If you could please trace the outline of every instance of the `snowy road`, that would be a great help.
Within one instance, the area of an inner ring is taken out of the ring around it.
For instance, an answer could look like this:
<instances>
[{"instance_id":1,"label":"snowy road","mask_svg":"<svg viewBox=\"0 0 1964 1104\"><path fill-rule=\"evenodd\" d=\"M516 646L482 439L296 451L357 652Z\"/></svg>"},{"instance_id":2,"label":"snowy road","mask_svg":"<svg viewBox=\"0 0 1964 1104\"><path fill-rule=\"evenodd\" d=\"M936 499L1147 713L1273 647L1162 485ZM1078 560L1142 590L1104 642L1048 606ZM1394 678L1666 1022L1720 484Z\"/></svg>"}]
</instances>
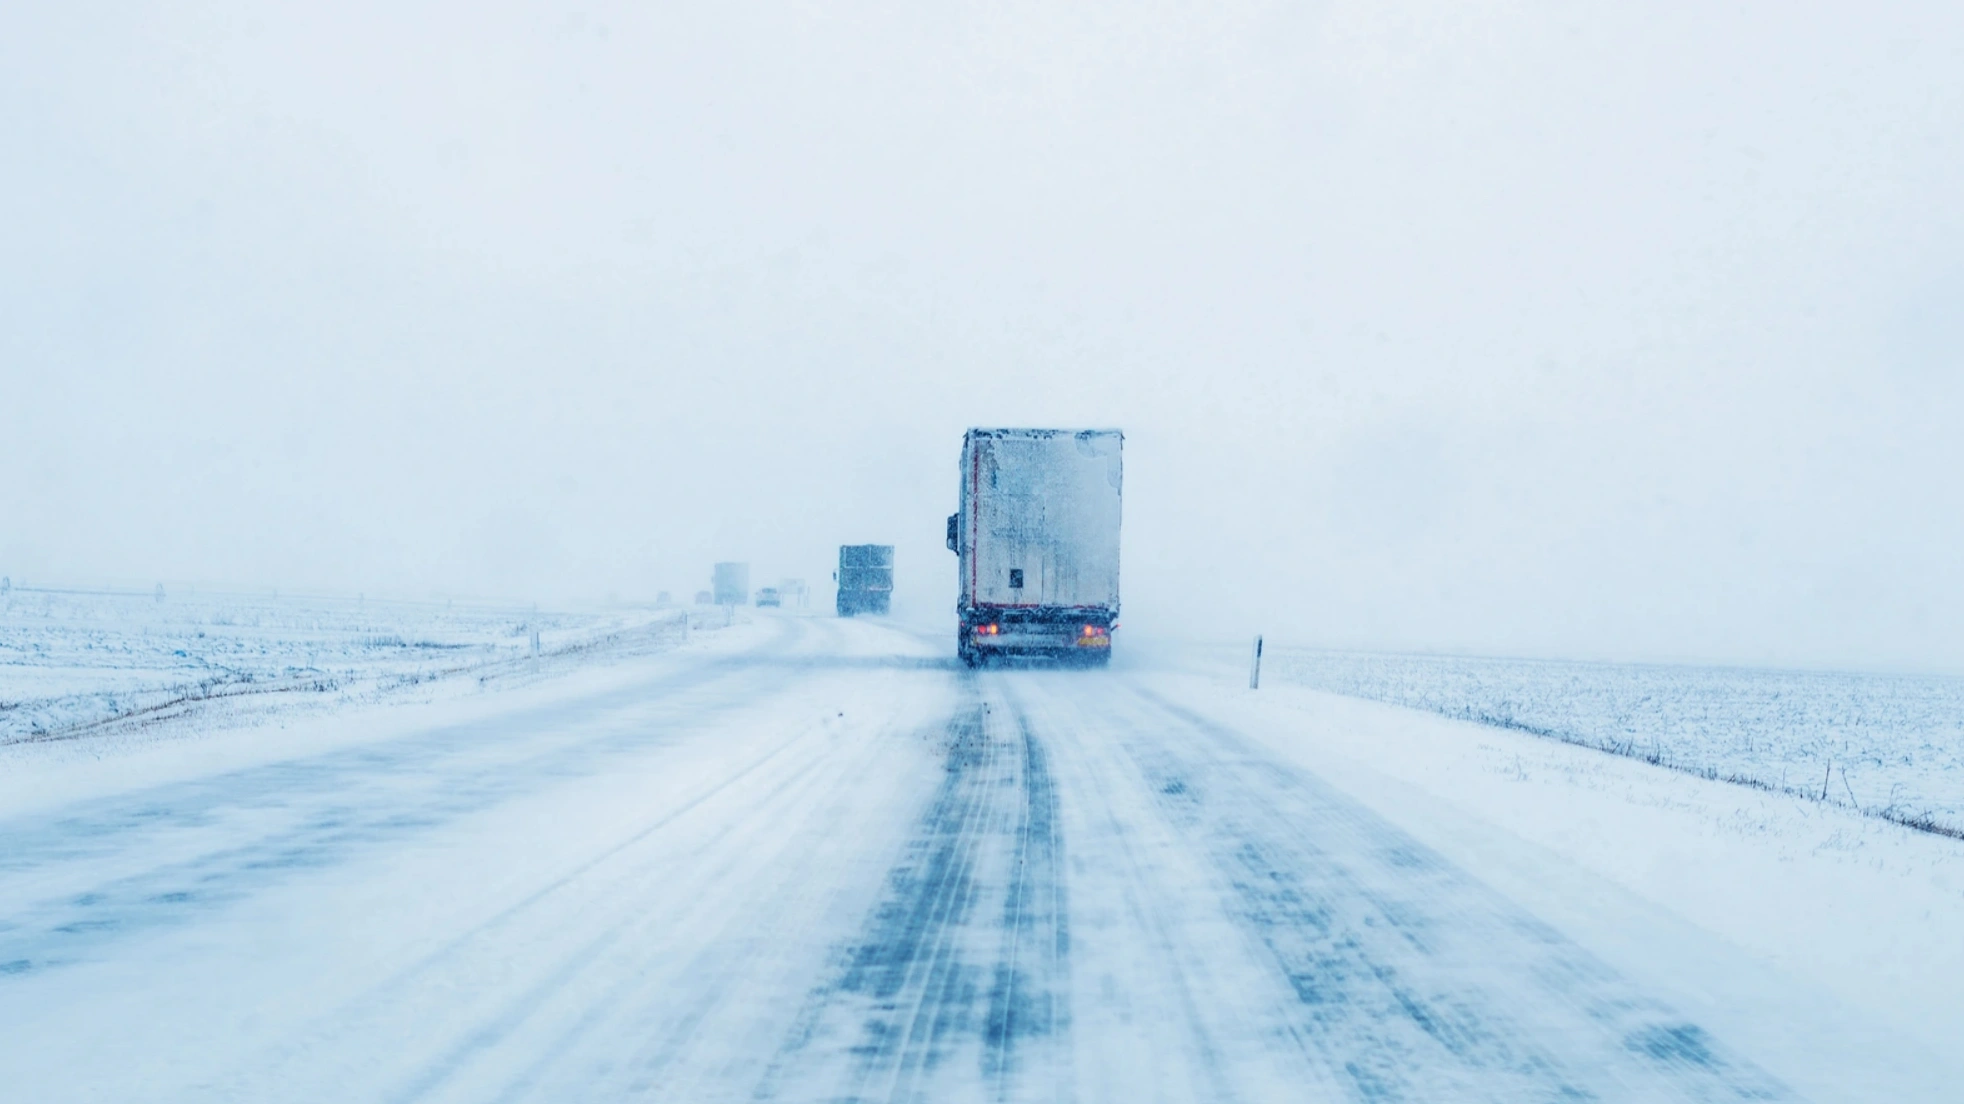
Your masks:
<instances>
[{"instance_id":1,"label":"snowy road","mask_svg":"<svg viewBox=\"0 0 1964 1104\"><path fill-rule=\"evenodd\" d=\"M19 812L0 824L0 1081L25 1099L437 1101L602 1100L1782 1100L1795 1095L1720 1038L1349 796L1133 672L958 671L942 646L874 625L786 618L761 628L752 647L677 652L607 690Z\"/></svg>"}]
</instances>

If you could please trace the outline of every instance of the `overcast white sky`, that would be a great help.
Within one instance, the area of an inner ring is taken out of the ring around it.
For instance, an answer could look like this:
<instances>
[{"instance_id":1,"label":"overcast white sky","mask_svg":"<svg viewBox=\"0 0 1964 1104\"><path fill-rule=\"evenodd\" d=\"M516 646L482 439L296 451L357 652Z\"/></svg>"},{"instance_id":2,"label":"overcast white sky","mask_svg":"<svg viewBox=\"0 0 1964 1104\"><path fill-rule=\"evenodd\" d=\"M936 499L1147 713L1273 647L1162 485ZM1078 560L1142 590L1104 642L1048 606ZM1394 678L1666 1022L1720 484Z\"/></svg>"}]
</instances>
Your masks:
<instances>
[{"instance_id":1,"label":"overcast white sky","mask_svg":"<svg viewBox=\"0 0 1964 1104\"><path fill-rule=\"evenodd\" d=\"M750 559L756 580L827 577L840 541L899 544L902 603L920 615L952 606L954 558L939 546L964 426L1113 425L1127 430L1126 627L1140 633L1608 657L1676 657L1964 669L1964 4L1773 3L870 3L653 5L78 3L0 9L0 573L47 584L157 580L570 600L696 590L716 558Z\"/></svg>"}]
</instances>

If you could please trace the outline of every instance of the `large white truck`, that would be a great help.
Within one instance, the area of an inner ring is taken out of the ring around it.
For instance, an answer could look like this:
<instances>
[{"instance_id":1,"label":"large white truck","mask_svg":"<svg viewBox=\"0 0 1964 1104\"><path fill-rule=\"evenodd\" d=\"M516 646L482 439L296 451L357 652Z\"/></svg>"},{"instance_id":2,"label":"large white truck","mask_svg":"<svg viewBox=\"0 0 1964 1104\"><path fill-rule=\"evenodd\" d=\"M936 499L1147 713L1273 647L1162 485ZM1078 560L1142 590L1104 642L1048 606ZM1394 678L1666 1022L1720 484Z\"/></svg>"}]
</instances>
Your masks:
<instances>
[{"instance_id":1,"label":"large white truck","mask_svg":"<svg viewBox=\"0 0 1964 1104\"><path fill-rule=\"evenodd\" d=\"M845 545L840 547L839 567L835 577L837 584L836 610L839 617L850 617L860 614L886 615L889 611L894 572L894 545Z\"/></svg>"},{"instance_id":2,"label":"large white truck","mask_svg":"<svg viewBox=\"0 0 1964 1104\"><path fill-rule=\"evenodd\" d=\"M750 599L748 583L749 575L749 564L741 562L721 562L714 565L712 576L712 585L715 604L729 606L749 605Z\"/></svg>"},{"instance_id":3,"label":"large white truck","mask_svg":"<svg viewBox=\"0 0 1964 1104\"><path fill-rule=\"evenodd\" d=\"M974 429L967 431L962 452L960 510L947 519L946 545L960 556L958 655L973 667L1000 655L1042 656L1089 665L1107 665L1119 614L1119 562L1122 491L1122 433L1116 430Z\"/></svg>"}]
</instances>

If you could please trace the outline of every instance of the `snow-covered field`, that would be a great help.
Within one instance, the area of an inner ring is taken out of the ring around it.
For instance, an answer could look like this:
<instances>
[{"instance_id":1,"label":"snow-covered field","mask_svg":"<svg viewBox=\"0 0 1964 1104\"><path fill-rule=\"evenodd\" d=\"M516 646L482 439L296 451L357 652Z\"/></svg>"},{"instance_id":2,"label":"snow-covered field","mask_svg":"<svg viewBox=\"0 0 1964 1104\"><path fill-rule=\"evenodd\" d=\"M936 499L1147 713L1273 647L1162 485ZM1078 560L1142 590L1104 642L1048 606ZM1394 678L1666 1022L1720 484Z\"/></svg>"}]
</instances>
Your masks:
<instances>
[{"instance_id":1,"label":"snow-covered field","mask_svg":"<svg viewBox=\"0 0 1964 1104\"><path fill-rule=\"evenodd\" d=\"M1964 679L1933 676L1336 652L1274 648L1265 661L1264 678L1546 736L1716 778L1743 782L1906 820L1964 830Z\"/></svg>"},{"instance_id":2,"label":"snow-covered field","mask_svg":"<svg viewBox=\"0 0 1964 1104\"><path fill-rule=\"evenodd\" d=\"M405 602L363 598L230 593L171 592L161 599L154 593L13 588L0 597L0 745L76 738L111 725L126 731L189 710L286 708L298 703L339 704L458 675L487 676L518 669L529 659L535 630L544 660L627 635L655 639L681 635L680 611L635 609L569 612L458 602Z\"/></svg>"}]
</instances>

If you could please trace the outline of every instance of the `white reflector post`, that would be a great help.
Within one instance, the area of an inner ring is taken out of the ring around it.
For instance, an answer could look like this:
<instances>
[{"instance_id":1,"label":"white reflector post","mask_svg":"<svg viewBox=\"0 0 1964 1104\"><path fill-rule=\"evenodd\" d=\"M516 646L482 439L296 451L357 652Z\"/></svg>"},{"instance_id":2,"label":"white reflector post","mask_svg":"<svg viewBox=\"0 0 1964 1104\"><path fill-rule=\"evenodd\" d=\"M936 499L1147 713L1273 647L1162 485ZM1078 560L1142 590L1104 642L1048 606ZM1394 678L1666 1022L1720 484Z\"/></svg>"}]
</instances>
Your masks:
<instances>
[{"instance_id":1,"label":"white reflector post","mask_svg":"<svg viewBox=\"0 0 1964 1104\"><path fill-rule=\"evenodd\" d=\"M1263 647L1263 638L1259 634L1254 638L1249 689L1254 690L1259 688L1260 671Z\"/></svg>"}]
</instances>

